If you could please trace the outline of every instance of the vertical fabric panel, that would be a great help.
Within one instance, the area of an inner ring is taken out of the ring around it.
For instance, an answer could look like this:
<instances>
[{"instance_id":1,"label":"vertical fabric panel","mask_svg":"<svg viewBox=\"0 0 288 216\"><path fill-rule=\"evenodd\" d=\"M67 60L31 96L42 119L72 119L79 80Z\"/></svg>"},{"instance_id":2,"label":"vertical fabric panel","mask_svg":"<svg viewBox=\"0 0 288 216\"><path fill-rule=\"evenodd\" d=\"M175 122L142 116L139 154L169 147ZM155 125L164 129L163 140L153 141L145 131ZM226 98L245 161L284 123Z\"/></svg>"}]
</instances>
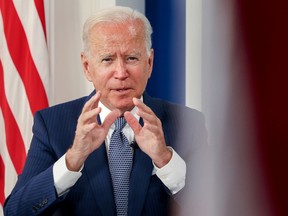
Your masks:
<instances>
[{"instance_id":1,"label":"vertical fabric panel","mask_svg":"<svg viewBox=\"0 0 288 216\"><path fill-rule=\"evenodd\" d=\"M148 82L147 91L150 95L168 100L176 103L185 104L185 14L186 0L170 0L162 1L146 0L146 6L145 4L146 15L150 21L153 29L152 41L155 52L154 66L152 76Z\"/></svg>"},{"instance_id":2,"label":"vertical fabric panel","mask_svg":"<svg viewBox=\"0 0 288 216\"><path fill-rule=\"evenodd\" d=\"M288 2L284 0L272 1L262 1L236 0L239 12L239 17L246 55L248 62L244 72L248 75L251 81L254 113L256 124L255 133L257 137L255 144L257 148L257 152L261 155L261 167L264 172L263 178L266 184L264 190L268 191L268 200L272 210L270 215L284 216L288 215L288 183L288 174L287 169L288 159L287 155L288 149L287 135L288 123L288 102L287 98L288 88L287 82L288 78L288 63L287 59L288 41L288 30L287 26L288 14Z\"/></svg>"}]
</instances>

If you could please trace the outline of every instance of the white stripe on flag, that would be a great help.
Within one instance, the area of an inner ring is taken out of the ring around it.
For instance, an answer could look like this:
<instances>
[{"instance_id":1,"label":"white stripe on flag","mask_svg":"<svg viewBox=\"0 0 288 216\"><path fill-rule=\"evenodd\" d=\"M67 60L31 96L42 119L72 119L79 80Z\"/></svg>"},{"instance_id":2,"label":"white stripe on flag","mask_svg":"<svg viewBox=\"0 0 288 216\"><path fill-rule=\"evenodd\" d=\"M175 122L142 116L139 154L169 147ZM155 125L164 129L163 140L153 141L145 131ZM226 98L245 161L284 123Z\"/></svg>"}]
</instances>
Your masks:
<instances>
[{"instance_id":1,"label":"white stripe on flag","mask_svg":"<svg viewBox=\"0 0 288 216\"><path fill-rule=\"evenodd\" d=\"M0 151L5 167L5 179L4 177L5 188L4 193L6 198L9 194L10 194L12 190L17 179L17 174L11 161L11 159L8 152L7 147L6 145L0 145ZM0 139L0 143L6 143L6 137L4 131L5 131L4 122L2 114L2 110L0 108L0 130L1 134ZM1 214L1 210L0 212Z\"/></svg>"},{"instance_id":2,"label":"white stripe on flag","mask_svg":"<svg viewBox=\"0 0 288 216\"><path fill-rule=\"evenodd\" d=\"M2 15L0 11L1 16L0 17L0 40L2 43L0 49L0 58L2 61L3 70L4 74L4 86L6 95L10 108L17 123L19 129L21 133L25 146L27 152L29 147L32 135L31 129L33 122L33 118L23 83L13 63L7 47L6 40L3 28Z\"/></svg>"},{"instance_id":3,"label":"white stripe on flag","mask_svg":"<svg viewBox=\"0 0 288 216\"><path fill-rule=\"evenodd\" d=\"M21 0L14 0L15 7L20 19L26 35L32 56L38 72L40 76L48 97L49 98L48 92L50 86L49 85L50 76L49 75L49 66L48 57L48 52L46 44L46 39L43 30L42 25L35 6L34 1L28 1L28 2Z\"/></svg>"}]
</instances>

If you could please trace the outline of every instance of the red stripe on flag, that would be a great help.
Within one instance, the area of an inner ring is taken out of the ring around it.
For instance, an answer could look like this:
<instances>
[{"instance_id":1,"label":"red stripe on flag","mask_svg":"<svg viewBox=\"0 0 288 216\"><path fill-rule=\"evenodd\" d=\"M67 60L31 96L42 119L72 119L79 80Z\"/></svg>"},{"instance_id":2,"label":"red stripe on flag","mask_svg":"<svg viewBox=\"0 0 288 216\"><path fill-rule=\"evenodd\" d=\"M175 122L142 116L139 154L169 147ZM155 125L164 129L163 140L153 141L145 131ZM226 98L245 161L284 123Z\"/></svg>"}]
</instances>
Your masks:
<instances>
[{"instance_id":1,"label":"red stripe on flag","mask_svg":"<svg viewBox=\"0 0 288 216\"><path fill-rule=\"evenodd\" d=\"M3 160L0 154L0 203L3 207L4 206L5 196L4 190L5 176L4 177L5 173L5 168Z\"/></svg>"},{"instance_id":2,"label":"red stripe on flag","mask_svg":"<svg viewBox=\"0 0 288 216\"><path fill-rule=\"evenodd\" d=\"M11 110L8 103L5 92L4 83L4 74L1 60L0 62L0 108L1 106L4 121L6 138L6 143L9 154L16 171L18 175L19 174L21 173L26 159L26 153L24 143L19 129L15 119Z\"/></svg>"},{"instance_id":3,"label":"red stripe on flag","mask_svg":"<svg viewBox=\"0 0 288 216\"><path fill-rule=\"evenodd\" d=\"M28 41L25 32L13 3L11 0L4 0L0 0L0 7L2 12L4 28L4 32L6 36L7 44L11 57L16 68L24 84L26 92L29 102L31 110L33 114L37 111L48 106L48 101L46 93L43 84L33 60L29 47Z\"/></svg>"},{"instance_id":4,"label":"red stripe on flag","mask_svg":"<svg viewBox=\"0 0 288 216\"><path fill-rule=\"evenodd\" d=\"M45 16L44 5L44 1L42 0L34 0L35 4L38 14L39 18L40 18L44 34L45 34L45 38L46 37L46 33Z\"/></svg>"}]
</instances>

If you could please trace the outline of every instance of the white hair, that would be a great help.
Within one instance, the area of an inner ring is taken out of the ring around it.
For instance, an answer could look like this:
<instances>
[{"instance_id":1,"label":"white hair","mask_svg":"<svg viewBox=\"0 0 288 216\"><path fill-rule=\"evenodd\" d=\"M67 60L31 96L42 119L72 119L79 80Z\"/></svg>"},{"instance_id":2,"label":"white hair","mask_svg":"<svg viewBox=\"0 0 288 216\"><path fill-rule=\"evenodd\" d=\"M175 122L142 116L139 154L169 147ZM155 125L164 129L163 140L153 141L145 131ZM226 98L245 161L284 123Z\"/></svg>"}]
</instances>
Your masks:
<instances>
[{"instance_id":1,"label":"white hair","mask_svg":"<svg viewBox=\"0 0 288 216\"><path fill-rule=\"evenodd\" d=\"M143 25L144 25L145 39L147 51L148 55L149 54L152 47L152 43L151 36L153 31L150 23L146 16L141 13L138 11L128 7L116 6L113 7L104 9L97 12L89 17L84 24L83 31L82 39L83 39L84 52L89 56L89 34L92 28L96 25L105 22L118 24L116 23L124 23L128 21L134 21L138 20L142 21Z\"/></svg>"}]
</instances>

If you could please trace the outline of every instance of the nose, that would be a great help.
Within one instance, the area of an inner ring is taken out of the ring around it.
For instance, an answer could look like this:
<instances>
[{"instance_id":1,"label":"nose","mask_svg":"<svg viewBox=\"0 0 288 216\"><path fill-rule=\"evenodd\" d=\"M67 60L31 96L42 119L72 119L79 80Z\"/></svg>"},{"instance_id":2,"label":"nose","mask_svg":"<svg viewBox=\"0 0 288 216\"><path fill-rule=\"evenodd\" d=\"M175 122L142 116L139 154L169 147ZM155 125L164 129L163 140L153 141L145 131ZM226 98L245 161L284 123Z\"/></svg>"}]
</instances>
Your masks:
<instances>
[{"instance_id":1,"label":"nose","mask_svg":"<svg viewBox=\"0 0 288 216\"><path fill-rule=\"evenodd\" d=\"M116 64L115 72L114 74L115 78L119 79L123 79L122 80L127 78L128 76L127 68L125 62L122 60L118 60Z\"/></svg>"}]
</instances>

